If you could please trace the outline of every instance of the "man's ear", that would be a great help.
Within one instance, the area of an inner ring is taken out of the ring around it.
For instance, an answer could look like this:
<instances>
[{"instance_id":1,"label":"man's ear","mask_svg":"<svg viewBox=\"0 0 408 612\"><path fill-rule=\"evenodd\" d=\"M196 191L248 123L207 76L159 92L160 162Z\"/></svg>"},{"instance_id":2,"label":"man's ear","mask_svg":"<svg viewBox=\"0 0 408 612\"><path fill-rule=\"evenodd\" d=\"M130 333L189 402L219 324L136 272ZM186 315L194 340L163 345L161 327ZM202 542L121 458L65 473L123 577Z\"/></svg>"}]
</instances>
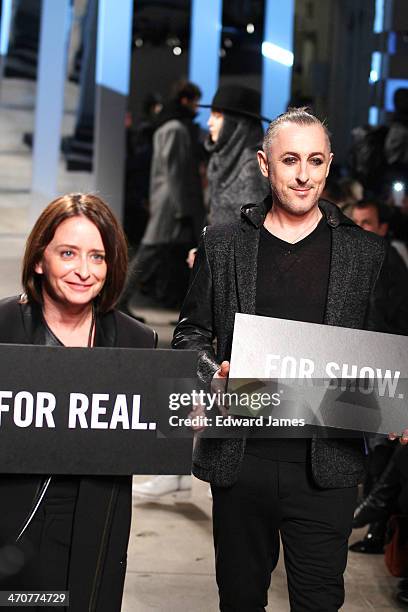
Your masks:
<instances>
[{"instance_id":1,"label":"man's ear","mask_svg":"<svg viewBox=\"0 0 408 612\"><path fill-rule=\"evenodd\" d=\"M378 236L379 234L381 237L385 237L387 234L389 229L389 225L388 222L383 222L379 224Z\"/></svg>"},{"instance_id":2,"label":"man's ear","mask_svg":"<svg viewBox=\"0 0 408 612\"><path fill-rule=\"evenodd\" d=\"M329 161L327 166L326 175L326 179L329 173L330 169L333 158L333 153L331 152L329 156Z\"/></svg>"},{"instance_id":3,"label":"man's ear","mask_svg":"<svg viewBox=\"0 0 408 612\"><path fill-rule=\"evenodd\" d=\"M35 263L34 271L38 274L43 274L43 268L42 261L41 261L36 264Z\"/></svg>"},{"instance_id":4,"label":"man's ear","mask_svg":"<svg viewBox=\"0 0 408 612\"><path fill-rule=\"evenodd\" d=\"M257 158L258 162L261 172L264 177L268 178L268 162L267 157L264 151L262 150L258 150L257 154Z\"/></svg>"}]
</instances>

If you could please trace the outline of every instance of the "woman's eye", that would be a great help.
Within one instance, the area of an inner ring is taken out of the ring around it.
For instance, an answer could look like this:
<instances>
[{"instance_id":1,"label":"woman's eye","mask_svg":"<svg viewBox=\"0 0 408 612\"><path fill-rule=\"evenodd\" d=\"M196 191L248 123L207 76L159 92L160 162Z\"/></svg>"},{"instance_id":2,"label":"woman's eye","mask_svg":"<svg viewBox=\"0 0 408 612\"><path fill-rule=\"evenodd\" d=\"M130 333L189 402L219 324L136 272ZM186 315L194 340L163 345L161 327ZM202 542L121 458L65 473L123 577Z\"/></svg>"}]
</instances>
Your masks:
<instances>
[{"instance_id":1,"label":"woman's eye","mask_svg":"<svg viewBox=\"0 0 408 612\"><path fill-rule=\"evenodd\" d=\"M73 256L73 252L70 250L65 250L61 252L61 256L66 259L71 258Z\"/></svg>"},{"instance_id":2,"label":"woman's eye","mask_svg":"<svg viewBox=\"0 0 408 612\"><path fill-rule=\"evenodd\" d=\"M92 255L92 257L95 261L100 262L106 261L105 260L105 255L96 253Z\"/></svg>"}]
</instances>

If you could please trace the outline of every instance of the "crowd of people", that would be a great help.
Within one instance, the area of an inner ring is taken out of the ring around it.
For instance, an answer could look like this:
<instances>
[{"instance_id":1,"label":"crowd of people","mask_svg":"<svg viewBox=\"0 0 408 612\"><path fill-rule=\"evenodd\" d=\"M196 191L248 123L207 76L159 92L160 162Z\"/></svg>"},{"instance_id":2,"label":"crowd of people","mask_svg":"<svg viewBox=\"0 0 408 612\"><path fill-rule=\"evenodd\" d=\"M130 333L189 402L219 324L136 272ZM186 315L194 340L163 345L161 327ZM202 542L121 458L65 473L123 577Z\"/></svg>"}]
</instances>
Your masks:
<instances>
[{"instance_id":1,"label":"crowd of people","mask_svg":"<svg viewBox=\"0 0 408 612\"><path fill-rule=\"evenodd\" d=\"M198 351L198 376L203 384L225 383L229 373L234 317L237 312L341 327L408 335L408 195L408 132L404 105L407 91L396 93L397 113L383 140L384 156L382 171L363 171L358 150L352 151L350 168L335 167L328 128L307 108L293 108L271 121L260 115L261 96L252 89L238 85L220 86L209 105L208 134L202 140L194 120L202 94L194 83L179 82L168 102L151 115L141 150L150 172L149 186L144 185L141 199L148 202L145 231L140 239L125 286L128 253L124 232L106 204L95 195L66 194L50 203L37 220L27 242L23 265L23 294L3 300L0 305L0 342L88 348L96 346L155 348L156 333L138 320L132 302L135 290L162 305L182 308L171 346L176 350L190 349ZM295 612L337 612L344 603L343 574L346 566L350 528L368 525L366 536L349 548L354 553L376 554L393 549L386 560L391 572L403 578L398 596L400 603L408 604L408 449L408 430L384 435L335 438L311 426L308 437L262 439L247 431L233 438L196 437L192 472L211 486L216 567L221 611L264 611L272 572L278 561L281 537L284 550L291 610ZM120 610L131 509L131 477L0 476L5 511L1 527L0 573L2 589L70 590L71 610ZM190 492L190 477L160 476L134 488L134 495L156 500L166 493ZM7 562L3 547L10 542L19 553L19 564ZM357 503L358 484L363 483L363 495ZM356 147L365 147L368 129ZM389 545L388 527L395 529ZM265 135L261 123L270 122Z\"/></svg>"}]
</instances>

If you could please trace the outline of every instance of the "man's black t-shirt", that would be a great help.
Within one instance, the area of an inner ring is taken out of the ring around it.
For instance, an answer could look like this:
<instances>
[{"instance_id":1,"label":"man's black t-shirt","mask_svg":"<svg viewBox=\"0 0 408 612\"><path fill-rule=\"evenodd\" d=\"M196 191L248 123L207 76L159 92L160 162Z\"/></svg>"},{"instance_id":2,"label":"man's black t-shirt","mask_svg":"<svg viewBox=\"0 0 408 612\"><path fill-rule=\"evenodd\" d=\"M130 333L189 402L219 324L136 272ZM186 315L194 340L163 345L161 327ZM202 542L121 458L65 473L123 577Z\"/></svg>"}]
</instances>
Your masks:
<instances>
[{"instance_id":1,"label":"man's black t-shirt","mask_svg":"<svg viewBox=\"0 0 408 612\"><path fill-rule=\"evenodd\" d=\"M259 315L321 324L324 320L329 278L331 250L331 232L323 216L315 230L302 240L293 244L281 240L262 227L260 233L258 257L256 297L256 314ZM289 461L305 461L309 444L308 438L262 439L248 438L246 452L271 459ZM306 430L302 428L301 432L305 435ZM296 435L295 427L291 434Z\"/></svg>"}]
</instances>

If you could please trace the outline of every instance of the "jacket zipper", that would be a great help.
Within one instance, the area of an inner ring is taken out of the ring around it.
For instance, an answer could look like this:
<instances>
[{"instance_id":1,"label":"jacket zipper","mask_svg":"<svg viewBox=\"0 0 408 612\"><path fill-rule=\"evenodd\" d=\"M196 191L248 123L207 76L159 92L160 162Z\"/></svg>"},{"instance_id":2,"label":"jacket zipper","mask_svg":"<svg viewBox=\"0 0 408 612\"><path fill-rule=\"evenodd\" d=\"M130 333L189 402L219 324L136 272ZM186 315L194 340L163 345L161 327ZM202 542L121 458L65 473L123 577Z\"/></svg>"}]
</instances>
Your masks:
<instances>
[{"instance_id":1,"label":"jacket zipper","mask_svg":"<svg viewBox=\"0 0 408 612\"><path fill-rule=\"evenodd\" d=\"M14 542L18 542L21 538L32 521L39 508L44 497L48 489L52 476L48 476L37 491L34 497L31 509L22 525L16 538Z\"/></svg>"},{"instance_id":2,"label":"jacket zipper","mask_svg":"<svg viewBox=\"0 0 408 612\"><path fill-rule=\"evenodd\" d=\"M99 587L101 579L101 572L107 546L110 529L112 521L113 511L114 505L117 498L118 490L118 486L114 485L112 489L103 530L97 563L93 583L89 604L88 612L96 612L97 599Z\"/></svg>"}]
</instances>

